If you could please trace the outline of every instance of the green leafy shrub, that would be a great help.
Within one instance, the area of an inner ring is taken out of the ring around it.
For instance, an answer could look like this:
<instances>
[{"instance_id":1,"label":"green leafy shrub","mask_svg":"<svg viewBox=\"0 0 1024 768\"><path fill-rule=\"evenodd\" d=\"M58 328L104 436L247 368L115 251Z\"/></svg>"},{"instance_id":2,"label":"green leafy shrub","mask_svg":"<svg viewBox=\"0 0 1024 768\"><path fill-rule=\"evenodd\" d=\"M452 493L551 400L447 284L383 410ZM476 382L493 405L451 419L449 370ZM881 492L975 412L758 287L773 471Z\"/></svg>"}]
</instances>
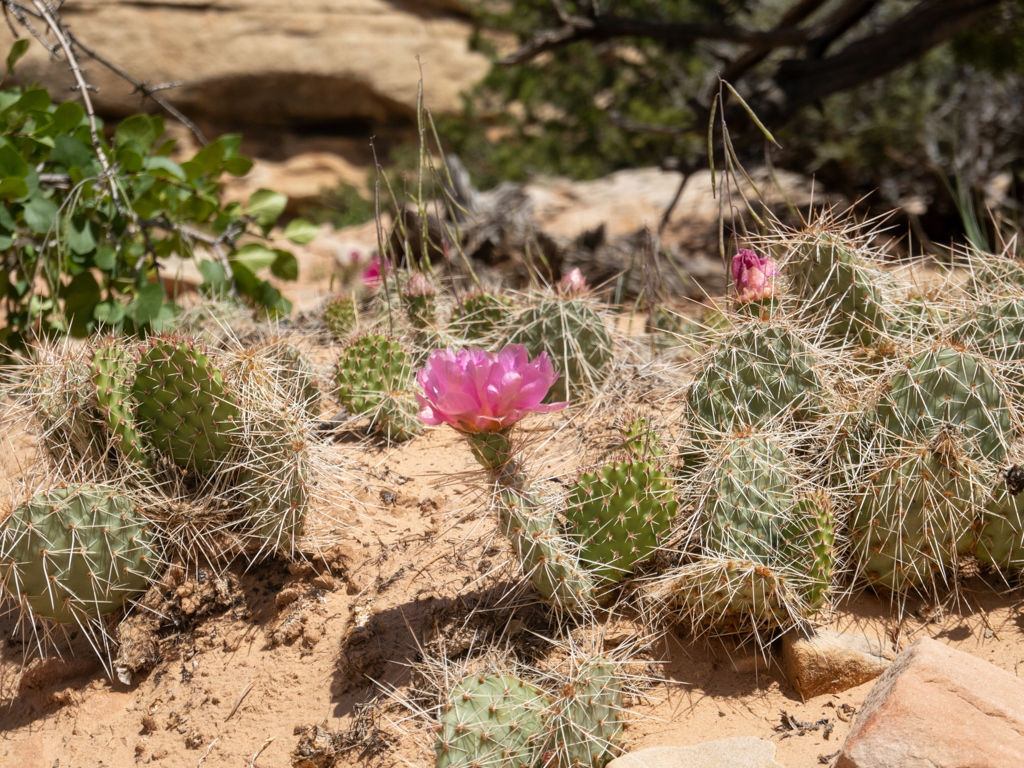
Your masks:
<instances>
[{"instance_id":1,"label":"green leafy shrub","mask_svg":"<svg viewBox=\"0 0 1024 768\"><path fill-rule=\"evenodd\" d=\"M265 268L282 281L297 279L298 262L290 251L271 248L263 241L285 208L287 196L264 188L254 192L246 204L221 202L222 175L243 176L253 163L239 154L241 135L224 135L181 164L171 159L176 140L166 137L162 117L139 114L123 120L108 141L98 118L94 142L89 114L76 102L55 103L46 88L17 86L0 90L0 249L0 292L4 311L0 347L21 351L31 339L53 338L68 334L81 337L101 331L144 333L163 331L181 308L166 293L160 263L171 256L195 260L204 280L199 290L209 295L232 296L273 316L288 314L292 306L271 283L257 275ZM315 227L297 219L284 232L295 243L309 242ZM18 40L7 59L7 76L27 47L27 40Z\"/></svg>"}]
</instances>

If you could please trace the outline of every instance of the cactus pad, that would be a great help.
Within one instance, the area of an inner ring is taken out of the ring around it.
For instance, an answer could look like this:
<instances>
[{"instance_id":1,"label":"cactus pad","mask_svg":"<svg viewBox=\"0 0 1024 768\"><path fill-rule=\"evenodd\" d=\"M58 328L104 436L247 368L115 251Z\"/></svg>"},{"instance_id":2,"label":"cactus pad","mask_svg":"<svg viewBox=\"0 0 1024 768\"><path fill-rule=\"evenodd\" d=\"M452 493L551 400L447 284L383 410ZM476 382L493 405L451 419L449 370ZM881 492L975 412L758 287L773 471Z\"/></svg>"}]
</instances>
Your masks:
<instances>
[{"instance_id":1,"label":"cactus pad","mask_svg":"<svg viewBox=\"0 0 1024 768\"><path fill-rule=\"evenodd\" d=\"M105 419L115 447L130 460L144 467L148 465L143 438L136 429L135 414L135 405L131 392L135 376L136 361L126 350L112 339L108 339L100 344L93 357L91 370L97 408Z\"/></svg>"},{"instance_id":2,"label":"cactus pad","mask_svg":"<svg viewBox=\"0 0 1024 768\"><path fill-rule=\"evenodd\" d=\"M341 340L347 337L358 325L358 309L355 299L350 296L339 296L329 300L324 306L323 313L323 320L331 335L337 340Z\"/></svg>"},{"instance_id":3,"label":"cactus pad","mask_svg":"<svg viewBox=\"0 0 1024 768\"><path fill-rule=\"evenodd\" d=\"M642 461L621 461L604 466L593 472L583 473L570 491L566 511L570 533L579 540L581 562L597 577L617 583L634 565L650 557L667 534L678 505L663 472Z\"/></svg>"},{"instance_id":4,"label":"cactus pad","mask_svg":"<svg viewBox=\"0 0 1024 768\"><path fill-rule=\"evenodd\" d=\"M1013 423L1011 406L990 364L980 357L949 347L939 346L917 354L908 360L904 369L893 376L877 407L875 421L892 436L913 441L930 441L943 429L953 428L959 436L963 449L968 455L998 462L1005 456L1010 440Z\"/></svg>"},{"instance_id":5,"label":"cactus pad","mask_svg":"<svg viewBox=\"0 0 1024 768\"><path fill-rule=\"evenodd\" d=\"M572 675L562 689L562 694L551 707L555 713L551 723L554 741L552 746L558 765L602 768L613 756L612 750L621 738L623 728L621 717L623 706L621 683L612 664L599 658L586 663Z\"/></svg>"},{"instance_id":6,"label":"cactus pad","mask_svg":"<svg viewBox=\"0 0 1024 768\"><path fill-rule=\"evenodd\" d=\"M545 732L543 727L547 701L545 695L537 688L510 675L485 674L466 677L453 688L443 705L435 748L436 756L435 768L472 768L486 766L509 768L531 768L540 760Z\"/></svg>"},{"instance_id":7,"label":"cactus pad","mask_svg":"<svg viewBox=\"0 0 1024 768\"><path fill-rule=\"evenodd\" d=\"M415 416L418 409L410 390L412 374L410 358L400 343L384 335L370 334L352 340L341 352L336 369L337 398L351 414L370 416L375 430L394 440L403 440L421 432L422 425Z\"/></svg>"},{"instance_id":8,"label":"cactus pad","mask_svg":"<svg viewBox=\"0 0 1024 768\"><path fill-rule=\"evenodd\" d=\"M503 326L510 313L513 303L509 297L495 293L482 291L469 294L462 299L458 315L458 323L464 330L466 338L472 341L486 341L492 339Z\"/></svg>"},{"instance_id":9,"label":"cactus pad","mask_svg":"<svg viewBox=\"0 0 1024 768\"><path fill-rule=\"evenodd\" d=\"M62 623L74 623L108 614L121 608L127 600L147 589L159 566L154 533L129 497L111 488L93 485L56 488L39 494L15 510L0 526L0 585L34 615Z\"/></svg>"},{"instance_id":10,"label":"cactus pad","mask_svg":"<svg viewBox=\"0 0 1024 768\"><path fill-rule=\"evenodd\" d=\"M189 340L155 337L144 346L137 369L133 395L138 404L137 417L146 430L154 446L162 448L179 467L204 474L216 470L230 454L239 413L233 397L226 388L220 371L201 349Z\"/></svg>"},{"instance_id":11,"label":"cactus pad","mask_svg":"<svg viewBox=\"0 0 1024 768\"><path fill-rule=\"evenodd\" d=\"M532 359L545 351L561 375L552 387L546 400L552 403L577 397L603 380L612 357L612 340L603 318L582 299L549 299L527 308L516 315L510 342L525 345Z\"/></svg>"}]
</instances>

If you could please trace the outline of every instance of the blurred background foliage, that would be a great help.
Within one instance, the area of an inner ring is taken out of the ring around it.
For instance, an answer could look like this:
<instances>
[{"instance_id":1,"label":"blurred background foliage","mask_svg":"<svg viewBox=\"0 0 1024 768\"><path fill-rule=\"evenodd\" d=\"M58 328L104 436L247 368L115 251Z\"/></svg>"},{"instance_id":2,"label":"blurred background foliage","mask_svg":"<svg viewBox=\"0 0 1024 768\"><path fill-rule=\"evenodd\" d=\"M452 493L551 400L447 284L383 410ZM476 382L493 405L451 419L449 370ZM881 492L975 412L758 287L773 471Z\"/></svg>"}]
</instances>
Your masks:
<instances>
[{"instance_id":1,"label":"blurred background foliage","mask_svg":"<svg viewBox=\"0 0 1024 768\"><path fill-rule=\"evenodd\" d=\"M827 188L874 207L901 207L921 237L944 241L963 233L962 213L988 218L986 206L1010 227L1022 218L1017 202L1024 147L1024 0L1009 0L909 65L854 89L836 93L801 109L774 132L784 148L772 150L775 165L818 178ZM608 40L572 42L514 66L496 66L465 98L463 114L437 118L444 146L460 155L481 188L546 173L589 180L623 168L690 162L706 148L706 107L718 86L716 72L726 72L747 47L719 41L670 44L642 38L626 37ZM498 60L540 30L560 27L556 4L568 14L604 14L652 21L725 23L756 29L772 29L797 0L581 0L554 4L549 0L479 0L470 4L478 26L474 44ZM853 40L877 32L918 5L907 0L881 0L830 45L831 55ZM768 91L780 60L802 55L795 48L778 48L732 82L745 98ZM806 25L828 16L847 0L828 0L807 18ZM764 162L764 144L736 147L745 161Z\"/></svg>"}]
</instances>

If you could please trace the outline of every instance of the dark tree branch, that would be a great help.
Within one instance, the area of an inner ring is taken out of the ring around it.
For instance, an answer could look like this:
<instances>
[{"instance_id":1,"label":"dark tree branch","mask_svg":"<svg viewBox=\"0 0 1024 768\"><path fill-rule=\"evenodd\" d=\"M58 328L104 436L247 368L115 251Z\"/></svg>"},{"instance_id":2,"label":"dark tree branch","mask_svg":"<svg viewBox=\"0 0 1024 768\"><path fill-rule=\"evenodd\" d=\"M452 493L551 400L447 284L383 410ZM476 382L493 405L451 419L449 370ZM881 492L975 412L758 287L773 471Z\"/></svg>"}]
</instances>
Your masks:
<instances>
[{"instance_id":1,"label":"dark tree branch","mask_svg":"<svg viewBox=\"0 0 1024 768\"><path fill-rule=\"evenodd\" d=\"M836 55L820 60L788 60L781 62L774 79L784 95L783 104L759 113L766 123L777 124L786 120L799 108L829 95L864 84L908 64L986 15L1001 4L1001 0L924 0L882 32L853 42Z\"/></svg>"},{"instance_id":2,"label":"dark tree branch","mask_svg":"<svg viewBox=\"0 0 1024 768\"><path fill-rule=\"evenodd\" d=\"M736 81L752 68L765 59L772 51L773 47L759 46L751 49L729 64L721 74L721 79L732 82ZM777 30L795 27L805 20L822 6L828 0L801 0L797 4L788 10L779 21L775 28Z\"/></svg>"},{"instance_id":3,"label":"dark tree branch","mask_svg":"<svg viewBox=\"0 0 1024 768\"><path fill-rule=\"evenodd\" d=\"M807 57L811 59L821 58L831 44L844 34L863 18L878 4L879 0L845 0L820 26L807 47Z\"/></svg>"},{"instance_id":4,"label":"dark tree branch","mask_svg":"<svg viewBox=\"0 0 1024 768\"><path fill-rule=\"evenodd\" d=\"M719 40L771 48L804 44L808 39L808 32L794 28L760 31L725 24L705 23L666 23L606 16L591 18L567 16L567 21L561 28L537 32L532 39L497 64L506 67L524 63L543 53L577 41L587 40L597 42L626 37L639 37L675 45L706 40Z\"/></svg>"}]
</instances>

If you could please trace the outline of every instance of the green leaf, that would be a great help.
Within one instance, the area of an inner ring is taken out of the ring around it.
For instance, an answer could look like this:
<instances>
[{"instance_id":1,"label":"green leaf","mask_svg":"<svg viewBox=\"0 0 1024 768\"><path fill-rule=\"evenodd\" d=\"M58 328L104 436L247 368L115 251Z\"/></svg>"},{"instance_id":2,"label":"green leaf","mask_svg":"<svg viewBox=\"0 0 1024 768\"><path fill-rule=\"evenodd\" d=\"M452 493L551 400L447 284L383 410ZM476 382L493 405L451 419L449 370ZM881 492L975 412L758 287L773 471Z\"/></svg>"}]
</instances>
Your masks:
<instances>
[{"instance_id":1,"label":"green leaf","mask_svg":"<svg viewBox=\"0 0 1024 768\"><path fill-rule=\"evenodd\" d=\"M0 183L0 199L17 199L27 196L29 191L27 185L24 180L17 178L4 178Z\"/></svg>"},{"instance_id":2,"label":"green leaf","mask_svg":"<svg viewBox=\"0 0 1024 768\"><path fill-rule=\"evenodd\" d=\"M269 231L286 207L288 199L286 195L269 189L258 189L250 197L244 213L255 218L265 232Z\"/></svg>"},{"instance_id":3,"label":"green leaf","mask_svg":"<svg viewBox=\"0 0 1024 768\"><path fill-rule=\"evenodd\" d=\"M135 173L143 169L144 159L142 154L137 151L138 145L133 143L121 147L117 153L117 158L119 162L128 173Z\"/></svg>"},{"instance_id":4,"label":"green leaf","mask_svg":"<svg viewBox=\"0 0 1024 768\"><path fill-rule=\"evenodd\" d=\"M248 158L240 156L227 158L224 162L224 168L233 175L238 176L242 176L248 173L253 166L253 161Z\"/></svg>"},{"instance_id":5,"label":"green leaf","mask_svg":"<svg viewBox=\"0 0 1024 768\"><path fill-rule=\"evenodd\" d=\"M86 219L77 222L73 218L67 230L67 240L69 248L78 255L86 255L95 249L97 244L96 233L98 229L95 223Z\"/></svg>"},{"instance_id":6,"label":"green leaf","mask_svg":"<svg viewBox=\"0 0 1024 768\"><path fill-rule=\"evenodd\" d=\"M53 226L58 209L57 205L53 201L36 195L24 207L24 219L32 231L39 234L46 234Z\"/></svg>"},{"instance_id":7,"label":"green leaf","mask_svg":"<svg viewBox=\"0 0 1024 768\"><path fill-rule=\"evenodd\" d=\"M224 156L226 159L236 157L240 148L242 139L242 134L226 134L218 138L218 142L224 147Z\"/></svg>"},{"instance_id":8,"label":"green leaf","mask_svg":"<svg viewBox=\"0 0 1024 768\"><path fill-rule=\"evenodd\" d=\"M144 286L137 291L135 297L128 308L136 323L141 326L149 324L151 320L159 315L165 297L163 285L158 281Z\"/></svg>"},{"instance_id":9,"label":"green leaf","mask_svg":"<svg viewBox=\"0 0 1024 768\"><path fill-rule=\"evenodd\" d=\"M195 155L190 162L198 163L203 169L203 173L208 174L215 174L219 169L225 155L225 148L219 140L209 144L198 152Z\"/></svg>"},{"instance_id":10,"label":"green leaf","mask_svg":"<svg viewBox=\"0 0 1024 768\"><path fill-rule=\"evenodd\" d=\"M157 135L151 116L139 114L127 118L120 123L115 133L115 146L120 147L130 141L135 141L141 148L143 154L147 154L151 151Z\"/></svg>"},{"instance_id":11,"label":"green leaf","mask_svg":"<svg viewBox=\"0 0 1024 768\"><path fill-rule=\"evenodd\" d=\"M122 323L126 315L126 310L124 306L118 302L112 301L104 301L96 305L93 314L97 321L104 325L115 326Z\"/></svg>"},{"instance_id":12,"label":"green leaf","mask_svg":"<svg viewBox=\"0 0 1024 768\"><path fill-rule=\"evenodd\" d=\"M49 107L51 103L50 95L45 88L26 90L13 106L18 109L24 112L35 110L42 111Z\"/></svg>"},{"instance_id":13,"label":"green leaf","mask_svg":"<svg viewBox=\"0 0 1024 768\"><path fill-rule=\"evenodd\" d=\"M272 265L277 259L276 252L259 243L251 243L244 246L228 258L231 263L242 265L254 274Z\"/></svg>"},{"instance_id":14,"label":"green leaf","mask_svg":"<svg viewBox=\"0 0 1024 768\"><path fill-rule=\"evenodd\" d=\"M6 250L13 245L14 239L10 235L0 234L0 251ZM7 271L0 270L0 280L5 280L7 275ZM0 296L4 292L0 289Z\"/></svg>"},{"instance_id":15,"label":"green leaf","mask_svg":"<svg viewBox=\"0 0 1024 768\"><path fill-rule=\"evenodd\" d=\"M53 120L51 127L51 132L59 134L63 134L78 126L82 121L85 115L84 109L77 102L70 101L59 104L52 116Z\"/></svg>"},{"instance_id":16,"label":"green leaf","mask_svg":"<svg viewBox=\"0 0 1024 768\"><path fill-rule=\"evenodd\" d=\"M175 150L177 139L172 138L165 141L155 150L154 154L160 156L168 156Z\"/></svg>"},{"instance_id":17,"label":"green leaf","mask_svg":"<svg viewBox=\"0 0 1024 768\"><path fill-rule=\"evenodd\" d=\"M284 230L284 237L292 242L301 245L309 243L316 238L319 233L319 227L315 224L307 220L299 218L291 221Z\"/></svg>"},{"instance_id":18,"label":"green leaf","mask_svg":"<svg viewBox=\"0 0 1024 768\"><path fill-rule=\"evenodd\" d=\"M117 262L117 258L116 251L108 245L99 249L94 257L93 261L96 267L105 272L109 272L113 270Z\"/></svg>"},{"instance_id":19,"label":"green leaf","mask_svg":"<svg viewBox=\"0 0 1024 768\"><path fill-rule=\"evenodd\" d=\"M91 329L90 325L96 305L100 302L102 295L100 287L90 271L85 271L75 276L68 285L61 288L60 294L64 301L64 311L70 322L72 336L87 336Z\"/></svg>"},{"instance_id":20,"label":"green leaf","mask_svg":"<svg viewBox=\"0 0 1024 768\"><path fill-rule=\"evenodd\" d=\"M74 136L64 134L56 137L54 149L51 153L51 159L69 169L76 166L87 172L94 157L93 152L84 143Z\"/></svg>"},{"instance_id":21,"label":"green leaf","mask_svg":"<svg viewBox=\"0 0 1024 768\"><path fill-rule=\"evenodd\" d=\"M275 276L284 280L293 281L298 278L299 266L297 259L293 254L285 250L278 249L274 251L277 255L271 267L271 273Z\"/></svg>"},{"instance_id":22,"label":"green leaf","mask_svg":"<svg viewBox=\"0 0 1024 768\"><path fill-rule=\"evenodd\" d=\"M203 175L204 171L202 164L201 164L191 160L183 162L181 165L186 180L191 182Z\"/></svg>"},{"instance_id":23,"label":"green leaf","mask_svg":"<svg viewBox=\"0 0 1024 768\"><path fill-rule=\"evenodd\" d=\"M7 74L10 75L19 59L27 52L30 42L29 38L19 38L13 44L6 60L7 68Z\"/></svg>"},{"instance_id":24,"label":"green leaf","mask_svg":"<svg viewBox=\"0 0 1024 768\"><path fill-rule=\"evenodd\" d=\"M0 177L6 178L13 177L20 179L24 179L29 173L29 166L15 149L9 145L0 146Z\"/></svg>"},{"instance_id":25,"label":"green leaf","mask_svg":"<svg viewBox=\"0 0 1024 768\"><path fill-rule=\"evenodd\" d=\"M187 175L185 169L180 165L167 157L159 156L154 156L146 159L144 166L147 170L157 176L165 177L170 177L183 182L187 180Z\"/></svg>"},{"instance_id":26,"label":"green leaf","mask_svg":"<svg viewBox=\"0 0 1024 768\"><path fill-rule=\"evenodd\" d=\"M212 295L220 295L226 291L228 283L228 277L225 269L220 263L209 260L203 260L198 263L198 268L204 278L204 283L200 288L206 293Z\"/></svg>"}]
</instances>

